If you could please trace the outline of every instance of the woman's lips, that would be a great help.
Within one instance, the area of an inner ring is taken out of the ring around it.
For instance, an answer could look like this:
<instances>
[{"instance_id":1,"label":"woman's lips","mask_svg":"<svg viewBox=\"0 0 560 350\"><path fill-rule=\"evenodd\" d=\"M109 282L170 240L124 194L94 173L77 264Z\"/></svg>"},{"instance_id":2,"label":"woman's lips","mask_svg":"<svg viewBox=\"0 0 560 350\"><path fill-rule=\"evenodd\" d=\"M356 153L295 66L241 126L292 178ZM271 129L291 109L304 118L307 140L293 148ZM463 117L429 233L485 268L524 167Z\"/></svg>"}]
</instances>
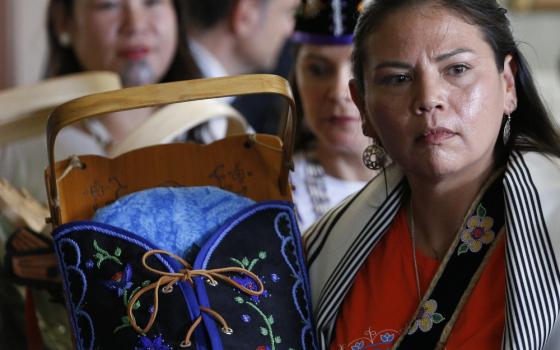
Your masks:
<instances>
[{"instance_id":1,"label":"woman's lips","mask_svg":"<svg viewBox=\"0 0 560 350\"><path fill-rule=\"evenodd\" d=\"M328 121L331 123L336 124L348 124L357 122L361 121L359 117L348 116L346 115L335 115L330 117L329 117Z\"/></svg>"},{"instance_id":2,"label":"woman's lips","mask_svg":"<svg viewBox=\"0 0 560 350\"><path fill-rule=\"evenodd\" d=\"M146 47L134 47L130 48L127 48L120 51L119 50L119 55L125 59L134 61L143 59L144 57L148 55L150 50Z\"/></svg>"},{"instance_id":3,"label":"woman's lips","mask_svg":"<svg viewBox=\"0 0 560 350\"><path fill-rule=\"evenodd\" d=\"M431 145L441 144L443 142L455 136L454 132L448 129L444 128L433 128L435 129L430 129L426 131L419 137L419 141Z\"/></svg>"}]
</instances>

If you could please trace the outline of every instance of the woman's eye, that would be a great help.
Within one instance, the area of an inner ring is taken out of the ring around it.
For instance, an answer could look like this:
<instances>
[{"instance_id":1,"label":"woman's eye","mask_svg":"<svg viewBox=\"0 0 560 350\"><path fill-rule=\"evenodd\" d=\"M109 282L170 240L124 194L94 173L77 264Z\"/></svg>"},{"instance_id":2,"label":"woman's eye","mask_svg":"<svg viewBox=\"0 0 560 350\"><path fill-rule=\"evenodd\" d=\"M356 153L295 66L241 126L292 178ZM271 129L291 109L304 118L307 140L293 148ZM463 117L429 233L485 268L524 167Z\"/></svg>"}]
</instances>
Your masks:
<instances>
[{"instance_id":1,"label":"woman's eye","mask_svg":"<svg viewBox=\"0 0 560 350\"><path fill-rule=\"evenodd\" d=\"M114 9L119 7L120 1L116 0L98 0L100 1L96 1L94 4L95 9L102 10L109 10Z\"/></svg>"},{"instance_id":2,"label":"woman's eye","mask_svg":"<svg viewBox=\"0 0 560 350\"><path fill-rule=\"evenodd\" d=\"M323 77L329 74L329 68L324 65L320 64L309 64L306 69L309 74L315 77Z\"/></svg>"},{"instance_id":3,"label":"woman's eye","mask_svg":"<svg viewBox=\"0 0 560 350\"><path fill-rule=\"evenodd\" d=\"M163 0L145 0L144 2L146 6L152 6L157 5L163 3Z\"/></svg>"},{"instance_id":4,"label":"woman's eye","mask_svg":"<svg viewBox=\"0 0 560 350\"><path fill-rule=\"evenodd\" d=\"M384 85L398 85L409 82L413 79L412 78L411 76L407 74L393 74L395 75L390 75L386 76L381 79L381 83Z\"/></svg>"},{"instance_id":5,"label":"woman's eye","mask_svg":"<svg viewBox=\"0 0 560 350\"><path fill-rule=\"evenodd\" d=\"M452 66L448 69L448 73L451 75L456 76L461 75L468 71L471 68L464 64L458 64Z\"/></svg>"}]
</instances>

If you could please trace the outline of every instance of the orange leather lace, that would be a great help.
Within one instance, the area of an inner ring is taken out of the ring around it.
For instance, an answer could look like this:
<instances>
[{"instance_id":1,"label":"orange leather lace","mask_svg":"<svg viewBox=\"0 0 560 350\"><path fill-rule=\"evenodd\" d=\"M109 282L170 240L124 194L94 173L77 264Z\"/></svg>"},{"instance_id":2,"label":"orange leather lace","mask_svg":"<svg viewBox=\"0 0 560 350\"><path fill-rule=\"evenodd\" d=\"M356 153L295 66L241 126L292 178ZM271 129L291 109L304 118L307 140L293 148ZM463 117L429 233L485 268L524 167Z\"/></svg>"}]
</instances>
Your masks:
<instances>
[{"instance_id":1,"label":"orange leather lace","mask_svg":"<svg viewBox=\"0 0 560 350\"><path fill-rule=\"evenodd\" d=\"M162 293L167 294L171 293L175 284L179 282L188 282L192 285L194 285L193 277L205 277L207 282L212 286L216 286L220 280L225 282L245 293L254 296L260 296L264 291L264 285L257 275L244 268L238 267L227 267L215 269L203 270L194 270L190 264L180 257L164 250L152 250L145 253L142 258L142 265L151 272L160 276L158 280L142 288L132 296L128 303L127 310L128 319L133 329L138 333L145 334L150 330L154 323L158 314L159 296L159 290L162 285ZM153 304L154 310L151 314L147 325L143 328L139 327L133 313L133 307L140 297L153 289ZM185 267L176 273L156 269L152 267L147 263L147 259L151 256L157 254L162 254L170 256L182 264ZM222 331L228 335L234 332L228 325L226 321L218 312L206 307L200 306L200 310L210 315L222 325ZM234 273L247 276L253 280L258 286L258 290L253 290L245 287L232 279L225 274ZM179 346L183 347L187 347L191 346L191 340L192 335L202 320L202 316L200 314L187 331L184 339Z\"/></svg>"}]
</instances>

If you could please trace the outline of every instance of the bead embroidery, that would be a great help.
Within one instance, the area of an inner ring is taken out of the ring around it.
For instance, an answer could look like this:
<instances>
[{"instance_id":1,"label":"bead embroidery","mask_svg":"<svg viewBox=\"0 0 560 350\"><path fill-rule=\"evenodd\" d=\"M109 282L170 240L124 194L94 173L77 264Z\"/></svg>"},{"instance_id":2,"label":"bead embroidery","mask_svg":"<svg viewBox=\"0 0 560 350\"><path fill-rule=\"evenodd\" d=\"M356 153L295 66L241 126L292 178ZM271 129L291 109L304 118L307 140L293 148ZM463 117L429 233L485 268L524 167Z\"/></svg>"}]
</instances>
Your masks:
<instances>
[{"instance_id":1,"label":"bead embroidery","mask_svg":"<svg viewBox=\"0 0 560 350\"><path fill-rule=\"evenodd\" d=\"M99 268L101 268L102 263L106 261L106 260L110 260L120 265L122 265L122 263L119 258L122 252L120 247L116 247L114 253L115 254L111 254L107 251L99 246L96 240L94 240L93 243L94 248L96 252L94 259L96 260L98 269Z\"/></svg>"},{"instance_id":2,"label":"bead embroidery","mask_svg":"<svg viewBox=\"0 0 560 350\"><path fill-rule=\"evenodd\" d=\"M495 239L495 233L492 229L494 222L493 218L486 216L486 210L482 204L479 204L476 211L476 214L472 216L467 220L466 227L461 234L461 240L463 243L458 247L457 256L469 252L475 253L479 252L484 244L489 244Z\"/></svg>"},{"instance_id":3,"label":"bead embroidery","mask_svg":"<svg viewBox=\"0 0 560 350\"><path fill-rule=\"evenodd\" d=\"M93 321L90 315L83 308L88 286L86 277L80 266L82 263L81 251L78 244L74 240L67 238L60 238L57 249L63 250L66 247L72 250L75 256L75 258L65 262L67 271L74 271L78 277L81 283L80 294L78 302L72 305L75 311L76 320L72 320L73 324L74 330L81 333L83 332L92 334L87 344L84 343L84 338L80 338L80 346L83 348L92 348L95 343L94 328ZM82 318L81 327L76 326Z\"/></svg>"},{"instance_id":4,"label":"bead embroidery","mask_svg":"<svg viewBox=\"0 0 560 350\"><path fill-rule=\"evenodd\" d=\"M273 331L274 319L273 315L266 315L258 306L259 303L262 297L266 298L271 296L265 288L263 293L259 296L253 295L246 296L245 298L239 295L234 298L235 302L239 304L243 304L248 306L264 321L264 326L260 326L259 329L261 335L267 337L270 342L270 346L261 346L261 348L266 349L275 350L277 344L281 344L282 340L280 336L275 336ZM229 258L241 267L251 271L259 261L266 259L267 255L265 251L259 251L258 257L250 260L246 257L244 257L240 260L235 258ZM259 286L256 286L253 280L247 277L232 277L233 280L239 283L248 289L257 291ZM251 321L251 317L247 314L243 314L241 317L244 322L248 323ZM263 284L266 284L265 279L261 277ZM274 274L279 279L278 275Z\"/></svg>"},{"instance_id":5,"label":"bead embroidery","mask_svg":"<svg viewBox=\"0 0 560 350\"><path fill-rule=\"evenodd\" d=\"M130 287L124 290L122 295L123 299L123 303L126 308L130 300L137 291L146 286L150 284L150 280L145 280L140 287L135 288L128 294L129 289L131 289L133 285L130 282ZM126 316L121 317L121 324L114 329L113 332L115 334L120 330L127 327L131 326L129 318L125 315ZM141 305L140 301L136 301L133 306L133 310L139 309ZM153 305L148 309L151 314L153 311Z\"/></svg>"},{"instance_id":6,"label":"bead embroidery","mask_svg":"<svg viewBox=\"0 0 560 350\"><path fill-rule=\"evenodd\" d=\"M445 320L442 314L436 312L438 306L437 302L433 299L429 299L424 303L416 317L408 333L409 334L414 334L419 328L423 333L429 332L432 328L434 323L437 324Z\"/></svg>"},{"instance_id":7,"label":"bead embroidery","mask_svg":"<svg viewBox=\"0 0 560 350\"><path fill-rule=\"evenodd\" d=\"M113 275L109 281L105 281L104 284L106 287L112 290L116 290L119 297L123 296L132 286L132 269L131 265L127 263L124 270L118 272Z\"/></svg>"},{"instance_id":8,"label":"bead embroidery","mask_svg":"<svg viewBox=\"0 0 560 350\"><path fill-rule=\"evenodd\" d=\"M400 332L393 329L386 329L379 331L375 331L370 328L362 334L366 336L362 336L351 341L347 344L337 344L337 350L351 350L374 349L378 350L391 349L395 339L397 338Z\"/></svg>"},{"instance_id":9,"label":"bead embroidery","mask_svg":"<svg viewBox=\"0 0 560 350\"><path fill-rule=\"evenodd\" d=\"M109 280L103 282L103 285L110 290L117 290L117 297L122 297L125 309L133 295L140 289L150 283L148 279L141 284L143 285L133 289L133 284L132 280L133 270L130 263L126 263L124 269L113 274ZM104 249L100 247L96 240L93 240L93 247L96 252L93 258L97 261L97 266L100 270L102 264L107 261L111 261L119 265L123 265L122 261L118 258L121 256L122 251L120 247L116 247L113 256ZM125 314L121 319L121 324L116 327L113 331L113 335L122 329L131 326L128 318ZM90 258L86 263L86 267L91 269L93 266L93 262ZM137 310L141 305L139 300L133 306L133 310Z\"/></svg>"},{"instance_id":10,"label":"bead embroidery","mask_svg":"<svg viewBox=\"0 0 560 350\"><path fill-rule=\"evenodd\" d=\"M142 240L131 233L93 225L79 224L57 232L55 238L63 266L65 282L72 287L70 299L74 332L83 348L112 348L109 344L128 344L121 348L167 350L175 346L178 341L174 334L184 329L167 331L165 320L154 333L147 331L137 336L127 329L130 325L120 317L121 302L125 299L129 300L128 305L134 307L139 297L134 291L151 275L139 268L136 256L143 251L154 250L150 243ZM273 239L269 239L275 250L255 248L240 252L233 246L227 255L218 256L225 264L232 257L256 272L268 291L254 300L251 293L244 295L231 291L225 303L230 304L232 317L238 325L245 327L243 336L252 342L251 349L309 349L314 342L310 311L306 303L310 299L299 239L300 235L295 224L292 208L281 204L273 203L241 216L242 221L256 213L272 225L268 226ZM282 295L288 296L294 303L287 311L300 322L286 322L284 309L274 308L281 300L275 300ZM136 313L142 315L140 319L142 325L147 317L157 312L150 301L139 299L143 303ZM177 300L196 303L198 295L186 288L175 295ZM158 269L172 273L178 268L168 259L157 256ZM66 246L65 236L77 237L80 245L72 242L73 249ZM221 331L205 321L201 325L207 332ZM243 281L243 274L233 273L228 278L238 278L242 285L251 281ZM234 337L224 337L219 333L223 344L235 343ZM174 306L167 301L159 306L174 313ZM202 336L193 340L204 347L207 343ZM234 222L232 228L242 224L251 230L253 226L241 222ZM225 231L225 226L222 236L242 233ZM278 294L279 290L291 290L291 294ZM243 304L239 304L234 298L243 297ZM183 311L180 316L196 317ZM248 302L262 311L261 316ZM212 299L222 293L213 292ZM89 231L95 234L82 234L82 231ZM200 278L203 287L207 280ZM216 246L224 241L216 239ZM173 334L174 343L168 342ZM261 283L258 290L265 291ZM255 246L263 247L263 241ZM96 298L97 293L103 297ZM93 318L86 313L92 313Z\"/></svg>"},{"instance_id":11,"label":"bead embroidery","mask_svg":"<svg viewBox=\"0 0 560 350\"><path fill-rule=\"evenodd\" d=\"M301 261L297 259L293 261L289 258L289 254L293 254L297 256L297 251L298 247L294 238L294 234L299 236L299 232L294 232L293 222L288 213L284 212L285 213L279 213L274 220L275 232L282 242L282 256L292 272L292 276L298 279L294 286L294 291L292 296L294 304L304 323L302 331L302 340L307 336L312 337L314 330L311 319L312 315L306 311L305 305L311 305L310 295L304 292L304 284L303 279L305 275L305 264ZM302 291L303 300L304 304L300 304L300 302L296 296L295 290ZM302 349L306 349L305 344Z\"/></svg>"},{"instance_id":12,"label":"bead embroidery","mask_svg":"<svg viewBox=\"0 0 560 350\"><path fill-rule=\"evenodd\" d=\"M138 344L140 345L135 347L135 350L171 350L173 349L169 345L165 344L163 337L160 335L151 339L147 336L141 336L139 340L140 344Z\"/></svg>"}]
</instances>

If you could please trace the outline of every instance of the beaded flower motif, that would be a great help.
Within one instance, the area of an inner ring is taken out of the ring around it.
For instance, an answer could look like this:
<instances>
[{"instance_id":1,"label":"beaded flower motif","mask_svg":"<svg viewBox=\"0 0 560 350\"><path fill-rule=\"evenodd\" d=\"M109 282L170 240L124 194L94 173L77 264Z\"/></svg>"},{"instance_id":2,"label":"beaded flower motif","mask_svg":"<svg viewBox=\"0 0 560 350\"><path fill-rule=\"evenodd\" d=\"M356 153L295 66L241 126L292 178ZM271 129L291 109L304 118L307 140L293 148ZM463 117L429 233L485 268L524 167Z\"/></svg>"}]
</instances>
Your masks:
<instances>
[{"instance_id":1,"label":"beaded flower motif","mask_svg":"<svg viewBox=\"0 0 560 350\"><path fill-rule=\"evenodd\" d=\"M408 334L414 334L418 329L424 333L428 332L433 328L433 324L437 324L441 323L445 319L442 314L436 312L438 305L436 301L431 298L424 303L416 317L416 318L409 331Z\"/></svg>"},{"instance_id":2,"label":"beaded flower motif","mask_svg":"<svg viewBox=\"0 0 560 350\"><path fill-rule=\"evenodd\" d=\"M482 249L483 245L491 243L495 237L495 233L492 229L494 222L493 218L486 216L486 210L480 203L476 210L476 214L472 216L467 220L466 227L462 232L460 238L463 243L458 247L457 255L460 255L469 251L473 253L477 253Z\"/></svg>"}]
</instances>

